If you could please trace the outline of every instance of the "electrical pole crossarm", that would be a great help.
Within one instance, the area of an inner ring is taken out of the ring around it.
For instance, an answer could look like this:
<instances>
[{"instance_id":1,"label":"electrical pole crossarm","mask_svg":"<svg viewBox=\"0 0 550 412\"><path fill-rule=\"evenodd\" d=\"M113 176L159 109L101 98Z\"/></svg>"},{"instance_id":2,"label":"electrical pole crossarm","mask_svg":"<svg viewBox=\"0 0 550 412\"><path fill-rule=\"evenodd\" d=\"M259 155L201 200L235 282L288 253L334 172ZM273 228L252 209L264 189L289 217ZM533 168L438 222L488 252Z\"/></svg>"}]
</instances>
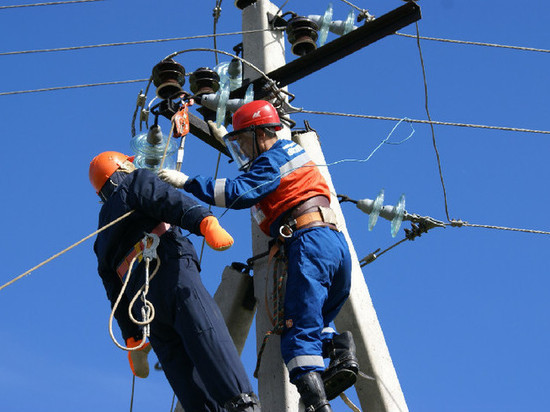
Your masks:
<instances>
[{"instance_id":1,"label":"electrical pole crossarm","mask_svg":"<svg viewBox=\"0 0 550 412\"><path fill-rule=\"evenodd\" d=\"M278 87L283 87L295 82L335 62L340 59L389 35L416 21L420 20L421 16L420 7L414 2L410 1L378 18L371 21L343 36L337 38L312 52L290 62L267 74L269 78L275 81ZM266 96L269 92L265 78L259 78L253 81L255 100ZM231 92L229 98L242 98L250 82L245 80L242 87Z\"/></svg>"},{"instance_id":2,"label":"electrical pole crossarm","mask_svg":"<svg viewBox=\"0 0 550 412\"><path fill-rule=\"evenodd\" d=\"M229 157L231 157L226 147L213 136L211 132L207 123L198 117L190 113L188 114L189 118L190 132L201 140L208 144L217 150Z\"/></svg>"},{"instance_id":3,"label":"electrical pole crossarm","mask_svg":"<svg viewBox=\"0 0 550 412\"><path fill-rule=\"evenodd\" d=\"M333 63L342 58L387 36L420 19L421 17L420 7L414 1L409 1L402 6L389 12L382 16L369 22L345 35L337 38L312 52L294 60L289 63L274 70L266 75L275 82L278 87L283 87L295 82ZM189 114L190 132L217 150L230 157L229 153L225 147L212 135L206 122L196 116ZM258 78L252 82L254 86L254 99L266 97L271 91L264 78ZM248 79L243 82L243 86L230 93L230 98L243 98L250 81Z\"/></svg>"}]
</instances>

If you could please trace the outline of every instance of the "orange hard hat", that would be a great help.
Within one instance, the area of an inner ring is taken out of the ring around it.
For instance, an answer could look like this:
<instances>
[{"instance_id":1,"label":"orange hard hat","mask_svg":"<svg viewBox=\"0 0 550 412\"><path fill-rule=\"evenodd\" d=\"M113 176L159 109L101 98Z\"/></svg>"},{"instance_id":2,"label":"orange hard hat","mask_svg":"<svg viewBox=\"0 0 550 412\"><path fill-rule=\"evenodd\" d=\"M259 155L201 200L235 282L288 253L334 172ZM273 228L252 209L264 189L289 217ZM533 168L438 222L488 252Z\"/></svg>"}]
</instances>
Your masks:
<instances>
[{"instance_id":1,"label":"orange hard hat","mask_svg":"<svg viewBox=\"0 0 550 412\"><path fill-rule=\"evenodd\" d=\"M115 151L106 151L98 155L90 162L89 173L89 178L92 185L98 194L102 187L115 171L116 171L128 160L133 162L133 156L131 157Z\"/></svg>"}]
</instances>

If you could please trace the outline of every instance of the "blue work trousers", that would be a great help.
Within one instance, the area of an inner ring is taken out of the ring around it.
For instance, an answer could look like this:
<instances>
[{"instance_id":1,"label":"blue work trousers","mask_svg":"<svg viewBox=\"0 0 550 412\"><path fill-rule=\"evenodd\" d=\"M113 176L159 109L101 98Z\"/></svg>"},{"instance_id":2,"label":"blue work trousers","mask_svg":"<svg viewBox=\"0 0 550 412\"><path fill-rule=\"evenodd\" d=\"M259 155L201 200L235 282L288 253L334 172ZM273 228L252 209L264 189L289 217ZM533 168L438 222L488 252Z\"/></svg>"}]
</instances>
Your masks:
<instances>
[{"instance_id":1,"label":"blue work trousers","mask_svg":"<svg viewBox=\"0 0 550 412\"><path fill-rule=\"evenodd\" d=\"M333 337L334 333L322 333L327 330L349 296L351 281L351 260L347 243L343 234L326 227L316 227L296 231L285 243L285 252L288 260L286 290L284 305L285 327L281 337L281 350L283 359L288 368L291 382L309 371L322 371L325 367L322 355L322 341Z\"/></svg>"},{"instance_id":2,"label":"blue work trousers","mask_svg":"<svg viewBox=\"0 0 550 412\"><path fill-rule=\"evenodd\" d=\"M147 297L155 306L155 317L151 325L150 342L162 366L164 372L177 397L186 411L192 412L196 411L221 412L225 403L240 394L253 391L241 361L217 304L202 283L196 263L192 259L172 257L161 262L160 270L150 283L150 289ZM136 318L141 319L139 305L135 305L134 310Z\"/></svg>"}]
</instances>

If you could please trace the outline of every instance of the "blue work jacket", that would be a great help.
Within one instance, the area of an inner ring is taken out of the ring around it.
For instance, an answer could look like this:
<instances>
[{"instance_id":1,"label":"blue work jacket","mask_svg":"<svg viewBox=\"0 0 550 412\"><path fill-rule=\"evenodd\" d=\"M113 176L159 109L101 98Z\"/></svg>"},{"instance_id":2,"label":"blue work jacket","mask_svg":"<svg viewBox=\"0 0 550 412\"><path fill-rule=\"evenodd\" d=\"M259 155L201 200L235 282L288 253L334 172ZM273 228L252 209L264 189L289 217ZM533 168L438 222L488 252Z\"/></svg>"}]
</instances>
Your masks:
<instances>
[{"instance_id":1,"label":"blue work jacket","mask_svg":"<svg viewBox=\"0 0 550 412\"><path fill-rule=\"evenodd\" d=\"M237 209L253 207L253 215L263 232L273 237L278 236L281 216L291 208L312 197L321 195L330 200L330 192L327 184L315 164L301 146L290 140L280 139L275 142L270 149L264 152L253 161L249 170L234 179L214 179L210 177L196 176L186 182L184 189L203 201L216 206Z\"/></svg>"},{"instance_id":2,"label":"blue work jacket","mask_svg":"<svg viewBox=\"0 0 550 412\"><path fill-rule=\"evenodd\" d=\"M191 242L181 234L180 227L194 234L200 235L200 221L213 213L192 199L158 178L154 173L146 169L138 169L124 178L103 205L100 212L98 227L102 227L133 209L134 213L98 234L94 247L98 260L98 270L106 290L108 299L114 304L121 290L122 282L115 270L135 244L141 240L146 233L150 232L161 222L169 223L172 227L161 236L157 252L162 262L168 259L187 257L198 263L196 252ZM140 328L130 321L127 312L129 299L124 295L115 314L125 340L130 337L142 338ZM136 277L129 284L127 294L131 293L143 284L143 279Z\"/></svg>"}]
</instances>

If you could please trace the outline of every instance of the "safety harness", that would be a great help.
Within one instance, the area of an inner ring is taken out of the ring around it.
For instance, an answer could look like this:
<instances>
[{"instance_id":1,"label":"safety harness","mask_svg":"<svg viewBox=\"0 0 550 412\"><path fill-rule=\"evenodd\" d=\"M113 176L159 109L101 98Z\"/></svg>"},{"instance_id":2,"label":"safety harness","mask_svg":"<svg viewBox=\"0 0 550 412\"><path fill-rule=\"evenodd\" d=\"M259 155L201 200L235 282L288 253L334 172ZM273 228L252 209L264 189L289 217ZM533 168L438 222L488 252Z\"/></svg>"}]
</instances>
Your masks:
<instances>
[{"instance_id":1,"label":"safety harness","mask_svg":"<svg viewBox=\"0 0 550 412\"><path fill-rule=\"evenodd\" d=\"M140 264L144 257L143 252L146 248L151 248L151 237L146 243L142 239L133 246L133 247L123 259L116 269L117 274L123 283L124 283L126 275L129 273L130 265L133 259L137 256L138 262ZM164 222L162 222L154 228L150 233L159 237L163 235L170 227L170 225Z\"/></svg>"},{"instance_id":2,"label":"safety harness","mask_svg":"<svg viewBox=\"0 0 550 412\"><path fill-rule=\"evenodd\" d=\"M272 294L273 306L272 310L268 307L267 284L265 290L265 299L266 309L273 328L266 332L260 348L258 354L254 377L258 377L261 360L265 347L270 336L274 335L281 335L285 327L284 314L284 289L287 273L288 260L282 247L286 239L291 238L294 231L312 227L327 227L338 232L336 215L330 207L330 201L324 196L315 196L290 209L284 214L281 220L281 225L279 229L279 236L272 240L269 253L268 265L274 257L275 259L273 270L273 281Z\"/></svg>"},{"instance_id":3,"label":"safety harness","mask_svg":"<svg viewBox=\"0 0 550 412\"><path fill-rule=\"evenodd\" d=\"M109 329L110 335L115 345L124 350L129 351L134 351L142 349L146 344L146 339L150 334L150 324L153 320L155 316L155 310L153 304L147 300L147 294L149 290L149 284L158 271L161 262L156 252L157 247L160 243L160 237L170 228L169 224L162 222L153 229L150 233L146 233L143 239L136 243L117 267L116 271L123 284L117 300L113 306L109 320ZM137 259L139 263L145 259L145 283L136 293L130 303L128 309L129 318L136 324L143 327L143 335L140 345L133 347L127 347L119 344L114 335L112 328L113 318L125 290L129 282L132 269ZM135 319L132 313L132 309L137 299L141 296L143 304L141 309L142 321ZM149 265L152 260L157 260L156 266L152 274L149 273Z\"/></svg>"},{"instance_id":4,"label":"safety harness","mask_svg":"<svg viewBox=\"0 0 550 412\"><path fill-rule=\"evenodd\" d=\"M279 236L276 238L271 246L269 254L270 259L276 255L286 239L291 238L294 231L313 227L328 227L333 230L338 231L336 214L330 207L330 201L324 196L319 195L312 197L287 211L280 220L281 224L279 228Z\"/></svg>"}]
</instances>

